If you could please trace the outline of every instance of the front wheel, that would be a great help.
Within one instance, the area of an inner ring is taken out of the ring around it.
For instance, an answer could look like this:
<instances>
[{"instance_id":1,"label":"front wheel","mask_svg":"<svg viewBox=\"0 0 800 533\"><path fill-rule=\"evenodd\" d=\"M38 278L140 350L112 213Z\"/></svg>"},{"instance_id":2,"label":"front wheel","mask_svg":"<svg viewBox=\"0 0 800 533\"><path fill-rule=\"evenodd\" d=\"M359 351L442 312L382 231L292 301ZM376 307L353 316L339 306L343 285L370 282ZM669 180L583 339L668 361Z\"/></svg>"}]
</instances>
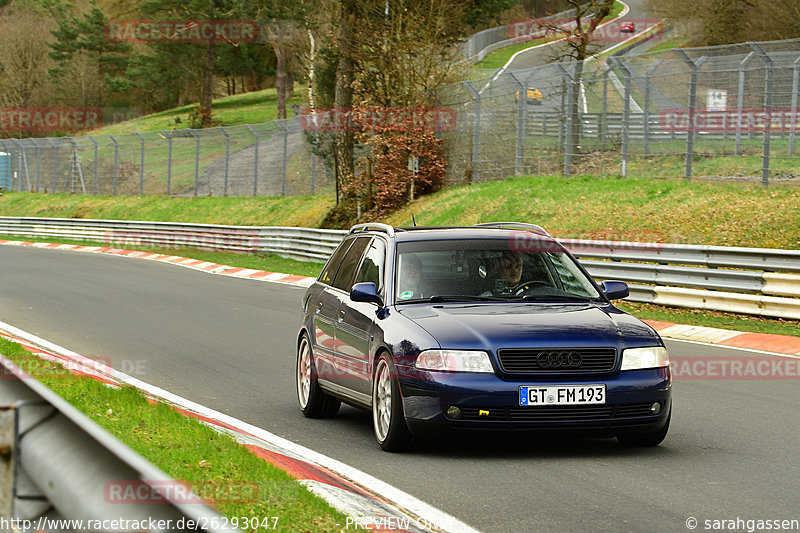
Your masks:
<instances>
[{"instance_id":1,"label":"front wheel","mask_svg":"<svg viewBox=\"0 0 800 533\"><path fill-rule=\"evenodd\" d=\"M372 405L373 423L376 439L384 451L397 452L405 451L411 448L413 444L413 437L405 421L400 391L394 366L387 355L383 355L378 362L375 373L372 390Z\"/></svg>"},{"instance_id":2,"label":"front wheel","mask_svg":"<svg viewBox=\"0 0 800 533\"><path fill-rule=\"evenodd\" d=\"M340 408L341 402L327 395L319 386L311 347L308 336L304 334L298 347L296 370L297 395L302 413L308 418L327 418L335 416Z\"/></svg>"}]
</instances>

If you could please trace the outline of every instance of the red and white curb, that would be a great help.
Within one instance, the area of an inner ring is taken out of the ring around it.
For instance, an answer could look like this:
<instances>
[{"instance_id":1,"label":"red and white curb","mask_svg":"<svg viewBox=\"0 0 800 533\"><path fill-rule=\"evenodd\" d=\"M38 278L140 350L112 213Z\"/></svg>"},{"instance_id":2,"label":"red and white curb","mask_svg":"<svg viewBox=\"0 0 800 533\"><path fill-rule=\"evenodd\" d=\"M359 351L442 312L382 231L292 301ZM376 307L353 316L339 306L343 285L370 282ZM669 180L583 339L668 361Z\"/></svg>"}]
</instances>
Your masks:
<instances>
[{"instance_id":1,"label":"red and white curb","mask_svg":"<svg viewBox=\"0 0 800 533\"><path fill-rule=\"evenodd\" d=\"M800 337L774 334L754 333L708 327L678 324L669 322L650 320L644 320L664 338L744 349L774 353L782 355L800 355Z\"/></svg>"},{"instance_id":2,"label":"red and white curb","mask_svg":"<svg viewBox=\"0 0 800 533\"><path fill-rule=\"evenodd\" d=\"M437 533L443 532L478 533L474 529L456 518L372 476L339 461L285 439L265 430L191 401L149 384L97 361L83 356L0 321L0 336L22 345L28 351L46 360L57 362L75 374L98 380L110 386L124 384L135 387L152 400L170 405L180 413L198 420L244 444L252 453L286 471L312 492L353 520L353 524L341 524L343 529L366 530L382 532Z\"/></svg>"},{"instance_id":3,"label":"red and white curb","mask_svg":"<svg viewBox=\"0 0 800 533\"><path fill-rule=\"evenodd\" d=\"M0 245L19 246L105 254L156 261L216 274L239 278L273 282L306 287L311 285L316 279L312 277L264 271L230 266L183 257L109 247L87 246L50 243L4 240L0 240Z\"/></svg>"}]
</instances>

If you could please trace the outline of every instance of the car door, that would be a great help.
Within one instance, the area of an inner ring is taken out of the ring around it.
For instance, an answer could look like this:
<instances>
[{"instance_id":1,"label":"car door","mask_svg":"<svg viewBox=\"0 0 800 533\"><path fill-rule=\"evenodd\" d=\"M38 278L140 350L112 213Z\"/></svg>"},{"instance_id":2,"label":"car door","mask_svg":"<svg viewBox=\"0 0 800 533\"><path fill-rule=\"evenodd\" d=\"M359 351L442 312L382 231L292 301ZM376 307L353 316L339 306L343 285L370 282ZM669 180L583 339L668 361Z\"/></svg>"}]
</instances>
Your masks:
<instances>
[{"instance_id":1,"label":"car door","mask_svg":"<svg viewBox=\"0 0 800 533\"><path fill-rule=\"evenodd\" d=\"M349 294L359 266L372 237L368 236L361 236L356 239L344 256L333 280L330 293L336 300L330 302L335 308L333 323L334 329L334 335L332 359L334 374L331 378L332 381L351 390L355 390L354 381L356 369L351 362L358 357L358 352L361 348L358 339L353 336L350 328L345 324L342 330L342 324L348 313Z\"/></svg>"},{"instance_id":2,"label":"car door","mask_svg":"<svg viewBox=\"0 0 800 533\"><path fill-rule=\"evenodd\" d=\"M317 281L321 288L307 304L309 311L313 313L314 337L311 341L314 348L317 374L322 379L333 379L336 373L334 365L335 355L335 322L341 300L332 285L334 279L343 259L355 240L355 238L348 238L335 250L320 274Z\"/></svg>"},{"instance_id":3,"label":"car door","mask_svg":"<svg viewBox=\"0 0 800 533\"><path fill-rule=\"evenodd\" d=\"M347 386L358 393L369 395L371 391L370 380L370 355L378 305L370 302L357 302L350 300L349 295L341 301L336 325L337 363L342 377L348 380ZM379 295L384 296L384 269L386 253L386 243L379 237L374 237L366 248L352 284L364 282L371 282L375 284Z\"/></svg>"}]
</instances>

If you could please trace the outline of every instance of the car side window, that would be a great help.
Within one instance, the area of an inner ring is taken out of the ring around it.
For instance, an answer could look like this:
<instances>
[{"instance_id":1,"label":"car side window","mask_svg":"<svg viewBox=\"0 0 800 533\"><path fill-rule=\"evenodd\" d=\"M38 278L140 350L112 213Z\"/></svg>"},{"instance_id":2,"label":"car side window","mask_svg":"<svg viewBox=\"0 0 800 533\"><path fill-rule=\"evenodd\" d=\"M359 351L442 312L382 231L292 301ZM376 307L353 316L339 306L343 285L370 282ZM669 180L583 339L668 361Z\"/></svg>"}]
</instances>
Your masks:
<instances>
[{"instance_id":1,"label":"car side window","mask_svg":"<svg viewBox=\"0 0 800 533\"><path fill-rule=\"evenodd\" d=\"M370 241L371 237L358 237L355 241L341 261L341 264L333 280L332 286L348 292L351 290L356 271L362 257L363 253Z\"/></svg>"},{"instance_id":2,"label":"car side window","mask_svg":"<svg viewBox=\"0 0 800 533\"><path fill-rule=\"evenodd\" d=\"M367 282L373 282L375 285L379 294L383 291L383 276L386 248L384 242L378 238L374 238L367 250L355 279L354 283Z\"/></svg>"},{"instance_id":3,"label":"car side window","mask_svg":"<svg viewBox=\"0 0 800 533\"><path fill-rule=\"evenodd\" d=\"M342 259L351 246L355 239L350 239L344 241L334 252L319 275L318 281L331 285L334 278L341 263Z\"/></svg>"}]
</instances>

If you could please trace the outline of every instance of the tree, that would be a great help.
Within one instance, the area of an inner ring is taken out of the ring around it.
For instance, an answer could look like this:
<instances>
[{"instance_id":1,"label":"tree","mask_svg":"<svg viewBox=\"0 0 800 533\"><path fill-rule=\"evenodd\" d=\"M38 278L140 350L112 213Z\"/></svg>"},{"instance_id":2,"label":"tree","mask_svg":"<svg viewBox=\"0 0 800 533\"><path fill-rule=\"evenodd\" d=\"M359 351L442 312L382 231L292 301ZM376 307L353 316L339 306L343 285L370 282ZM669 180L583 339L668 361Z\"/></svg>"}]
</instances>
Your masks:
<instances>
[{"instance_id":1,"label":"tree","mask_svg":"<svg viewBox=\"0 0 800 533\"><path fill-rule=\"evenodd\" d=\"M132 46L127 43L119 43L109 40L105 34L108 19L100 8L95 5L81 16L70 15L62 3L52 7L59 27L51 32L57 41L47 44L52 50L49 55L57 63L57 67L49 70L53 79L60 79L64 74L66 68L77 54L82 54L96 64L99 75L109 91L124 91L132 86L124 75L132 52Z\"/></svg>"},{"instance_id":2,"label":"tree","mask_svg":"<svg viewBox=\"0 0 800 533\"><path fill-rule=\"evenodd\" d=\"M596 41L594 34L598 26L605 18L609 16L613 8L614 0L567 0L574 12L569 24L547 23L543 25L557 37L564 37L557 49L557 60L575 61L575 68L572 81L573 86L571 106L568 112L571 118L571 144L568 148L573 155L579 151L581 133L582 131L579 110L578 88L582 86L584 61L600 49L601 44Z\"/></svg>"},{"instance_id":3,"label":"tree","mask_svg":"<svg viewBox=\"0 0 800 533\"><path fill-rule=\"evenodd\" d=\"M149 0L141 4L141 10L143 14L164 19L209 20L232 19L239 17L246 16L250 10L245 0ZM206 128L212 126L212 106L218 41L223 46L227 44L224 36L216 35L205 43L199 44L190 43L170 44L165 46L183 46L203 49L204 57L202 72L200 104L199 109L202 127Z\"/></svg>"}]
</instances>

